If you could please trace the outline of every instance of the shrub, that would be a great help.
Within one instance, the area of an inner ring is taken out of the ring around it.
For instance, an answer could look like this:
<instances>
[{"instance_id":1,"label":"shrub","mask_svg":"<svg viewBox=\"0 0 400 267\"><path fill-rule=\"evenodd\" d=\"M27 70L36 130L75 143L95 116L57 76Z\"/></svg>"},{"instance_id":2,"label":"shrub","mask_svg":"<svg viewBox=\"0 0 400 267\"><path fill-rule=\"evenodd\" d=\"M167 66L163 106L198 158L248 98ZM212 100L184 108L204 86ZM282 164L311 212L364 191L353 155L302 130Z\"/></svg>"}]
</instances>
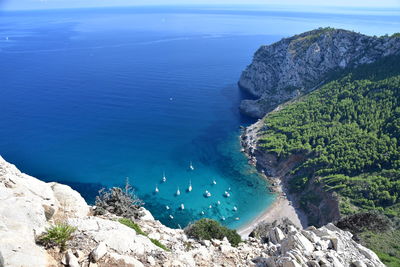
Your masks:
<instances>
[{"instance_id":1,"label":"shrub","mask_svg":"<svg viewBox=\"0 0 400 267\"><path fill-rule=\"evenodd\" d=\"M335 223L337 227L351 232L354 234L360 233L366 231L382 232L390 230L392 227L392 222L385 216L376 212L362 212L364 213L359 213L348 216L341 219Z\"/></svg>"},{"instance_id":2,"label":"shrub","mask_svg":"<svg viewBox=\"0 0 400 267\"><path fill-rule=\"evenodd\" d=\"M241 242L241 238L239 234L238 235L236 231L223 226L216 221L209 219L203 218L205 219L201 219L186 227L184 231L190 237L195 238L201 240L206 240L217 239L221 240L226 236L232 246L237 246Z\"/></svg>"},{"instance_id":3,"label":"shrub","mask_svg":"<svg viewBox=\"0 0 400 267\"><path fill-rule=\"evenodd\" d=\"M67 241L71 239L72 237L73 232L75 232L76 228L71 226L67 224L57 224L47 229L45 233L38 238L38 243L51 247L56 245L59 246L61 251L65 250L67 245Z\"/></svg>"},{"instance_id":4,"label":"shrub","mask_svg":"<svg viewBox=\"0 0 400 267\"><path fill-rule=\"evenodd\" d=\"M128 180L124 190L118 187L114 187L107 190L103 189L100 190L95 202L96 206L96 214L104 214L106 211L122 217L131 217L138 218L142 216L142 214L140 211L140 207L144 204L143 201L138 198L134 192L133 188L129 185Z\"/></svg>"}]
</instances>

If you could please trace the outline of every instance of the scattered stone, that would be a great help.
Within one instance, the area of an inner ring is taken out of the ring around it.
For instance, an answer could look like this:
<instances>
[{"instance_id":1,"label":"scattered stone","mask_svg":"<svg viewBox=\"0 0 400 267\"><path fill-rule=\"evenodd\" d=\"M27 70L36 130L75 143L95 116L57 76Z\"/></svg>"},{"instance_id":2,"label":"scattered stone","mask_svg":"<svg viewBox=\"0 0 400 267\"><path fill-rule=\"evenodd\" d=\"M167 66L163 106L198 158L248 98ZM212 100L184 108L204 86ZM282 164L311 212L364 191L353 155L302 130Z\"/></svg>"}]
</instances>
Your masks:
<instances>
[{"instance_id":1,"label":"scattered stone","mask_svg":"<svg viewBox=\"0 0 400 267\"><path fill-rule=\"evenodd\" d=\"M97 262L103 257L104 257L107 252L107 247L105 243L104 242L100 242L97 247L93 250L91 254L91 258L92 262Z\"/></svg>"},{"instance_id":2,"label":"scattered stone","mask_svg":"<svg viewBox=\"0 0 400 267\"><path fill-rule=\"evenodd\" d=\"M77 258L72 252L73 251L69 250L66 253L66 258L67 266L72 267L80 267L80 265Z\"/></svg>"}]
</instances>

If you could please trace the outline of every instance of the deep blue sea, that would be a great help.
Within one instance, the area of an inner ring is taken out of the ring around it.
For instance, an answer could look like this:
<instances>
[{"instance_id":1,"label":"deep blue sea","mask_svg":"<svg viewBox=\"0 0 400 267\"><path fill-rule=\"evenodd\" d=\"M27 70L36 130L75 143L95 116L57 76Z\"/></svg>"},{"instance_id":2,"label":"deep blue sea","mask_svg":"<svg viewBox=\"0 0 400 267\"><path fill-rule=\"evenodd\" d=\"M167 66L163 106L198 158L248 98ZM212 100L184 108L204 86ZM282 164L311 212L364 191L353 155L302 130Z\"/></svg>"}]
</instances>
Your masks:
<instances>
[{"instance_id":1,"label":"deep blue sea","mask_svg":"<svg viewBox=\"0 0 400 267\"><path fill-rule=\"evenodd\" d=\"M86 9L7 12L0 12L0 155L18 166L22 171L46 181L60 181L75 187L91 203L100 188L124 184L127 177L154 216L171 227L183 227L191 221L204 217L214 218L231 227L238 227L246 223L273 202L274 198L268 191L266 182L260 178L240 151L239 137L241 125L247 125L253 121L238 114L238 103L243 96L237 85L241 72L251 61L252 55L260 45L269 44L283 37L324 26L340 27L368 34L390 34L400 29L398 15L372 14L368 15L312 13L298 13L278 11L249 11L197 8L154 8ZM213 195L209 199L202 196L206 189ZM192 192L185 192L191 182L193 188ZM230 192L230 198L222 196L226 190ZM166 184L161 181L164 172L167 179ZM191 161L195 170L188 170ZM175 195L179 186L181 195ZM160 193L154 193L157 185ZM178 209L183 203L185 210Z\"/></svg>"}]
</instances>

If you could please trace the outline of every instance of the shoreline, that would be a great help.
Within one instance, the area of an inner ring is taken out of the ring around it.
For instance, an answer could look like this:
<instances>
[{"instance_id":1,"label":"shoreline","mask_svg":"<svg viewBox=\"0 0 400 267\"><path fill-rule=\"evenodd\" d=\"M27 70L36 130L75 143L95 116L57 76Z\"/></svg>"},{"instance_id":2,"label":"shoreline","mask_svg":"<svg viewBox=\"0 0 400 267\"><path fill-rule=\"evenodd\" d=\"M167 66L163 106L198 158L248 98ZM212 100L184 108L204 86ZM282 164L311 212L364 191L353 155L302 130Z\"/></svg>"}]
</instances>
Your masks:
<instances>
[{"instance_id":1,"label":"shoreline","mask_svg":"<svg viewBox=\"0 0 400 267\"><path fill-rule=\"evenodd\" d=\"M288 218L292 223L300 229L303 229L307 224L307 219L305 215L300 211L298 209L286 195L283 191L279 192L275 191L276 197L272 204L265 208L260 214L245 225L240 227L236 229L238 233L242 238L246 239L256 226L263 221L271 223L276 220L280 220L284 218ZM281 184L274 186L275 190L283 189Z\"/></svg>"},{"instance_id":2,"label":"shoreline","mask_svg":"<svg viewBox=\"0 0 400 267\"><path fill-rule=\"evenodd\" d=\"M276 195L276 199L257 216L249 222L237 229L238 234L244 239L248 238L248 236L257 225L263 221L271 223L276 220L280 220L284 218L288 218L291 221L300 229L302 229L307 226L307 217L294 203L294 198L288 194L286 187L281 177L268 177L264 171L258 171L261 177L269 182L270 186L269 187L272 193ZM241 136L242 152L249 158L249 164L256 166L257 160L253 153L256 151L257 133L263 125L262 120L258 120L257 122L246 128Z\"/></svg>"}]
</instances>

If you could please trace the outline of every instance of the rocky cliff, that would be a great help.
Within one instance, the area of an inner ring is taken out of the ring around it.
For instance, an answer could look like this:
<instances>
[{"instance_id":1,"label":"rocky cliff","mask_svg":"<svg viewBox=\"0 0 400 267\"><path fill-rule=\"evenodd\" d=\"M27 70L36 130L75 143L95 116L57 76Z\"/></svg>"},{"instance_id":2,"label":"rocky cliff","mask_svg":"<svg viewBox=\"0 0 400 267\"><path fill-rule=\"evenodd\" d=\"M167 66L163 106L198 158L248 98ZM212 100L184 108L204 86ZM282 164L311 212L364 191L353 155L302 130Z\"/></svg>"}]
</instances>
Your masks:
<instances>
[{"instance_id":1,"label":"rocky cliff","mask_svg":"<svg viewBox=\"0 0 400 267\"><path fill-rule=\"evenodd\" d=\"M243 71L238 85L259 99L256 100L243 100L240 106L242 112L253 117L260 118L281 104L311 90L328 79L327 75L333 71L366 63L371 63L382 57L395 54L400 54L400 39L399 35L393 36L373 37L349 31L329 28L322 28L283 39L271 45L262 46L255 54L252 63Z\"/></svg>"},{"instance_id":2,"label":"rocky cliff","mask_svg":"<svg viewBox=\"0 0 400 267\"><path fill-rule=\"evenodd\" d=\"M144 210L145 215L135 221L147 235L141 235L133 229L118 222L118 217L112 215L92 216L93 207L88 206L79 193L64 185L56 183L45 183L35 178L20 172L17 168L0 157L0 266L22 267L29 266L69 266L73 267L88 266L132 266L136 267L149 266L266 266L270 267L323 266L384 266L373 252L353 241L350 233L341 230L330 224L318 229L313 227L304 230L298 229L291 225L276 224L261 231L262 238L250 238L236 247L232 247L227 240L195 240L187 237L182 230L169 228L156 221L148 211ZM58 220L77 228L68 244L66 252L40 246L36 242L39 235ZM151 240L157 240L166 246L167 250L159 247Z\"/></svg>"}]
</instances>

